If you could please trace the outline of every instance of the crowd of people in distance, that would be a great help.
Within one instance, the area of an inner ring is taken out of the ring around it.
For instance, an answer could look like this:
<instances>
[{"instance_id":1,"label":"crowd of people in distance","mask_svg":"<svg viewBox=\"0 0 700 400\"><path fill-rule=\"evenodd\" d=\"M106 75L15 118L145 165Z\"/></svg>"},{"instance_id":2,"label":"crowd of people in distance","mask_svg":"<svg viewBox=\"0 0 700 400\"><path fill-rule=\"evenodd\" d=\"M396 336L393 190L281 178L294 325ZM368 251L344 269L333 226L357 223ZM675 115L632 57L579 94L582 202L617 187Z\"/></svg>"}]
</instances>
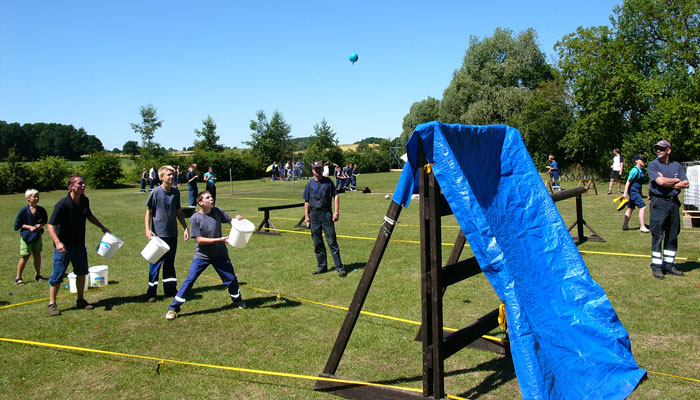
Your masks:
<instances>
[{"instance_id":1,"label":"crowd of people in distance","mask_svg":"<svg viewBox=\"0 0 700 400\"><path fill-rule=\"evenodd\" d=\"M323 177L329 177L331 167L335 178L335 189L341 191L356 191L357 184L356 183L359 172L359 165L348 163L341 167L337 164L326 161L323 164ZM294 164L290 159L284 165L274 160L267 170L270 174L270 180L289 181L301 179L302 175L303 162L299 159Z\"/></svg>"},{"instance_id":2,"label":"crowd of people in distance","mask_svg":"<svg viewBox=\"0 0 700 400\"><path fill-rule=\"evenodd\" d=\"M334 164L334 174L336 181L336 190L356 191L356 180L359 173L358 165L348 164L341 168L338 164Z\"/></svg>"},{"instance_id":3,"label":"crowd of people in distance","mask_svg":"<svg viewBox=\"0 0 700 400\"><path fill-rule=\"evenodd\" d=\"M283 166L275 161L269 166L267 172L271 172L270 180L288 181L297 180L302 178L302 171L303 163L301 160L297 160L295 164L289 159Z\"/></svg>"}]
</instances>

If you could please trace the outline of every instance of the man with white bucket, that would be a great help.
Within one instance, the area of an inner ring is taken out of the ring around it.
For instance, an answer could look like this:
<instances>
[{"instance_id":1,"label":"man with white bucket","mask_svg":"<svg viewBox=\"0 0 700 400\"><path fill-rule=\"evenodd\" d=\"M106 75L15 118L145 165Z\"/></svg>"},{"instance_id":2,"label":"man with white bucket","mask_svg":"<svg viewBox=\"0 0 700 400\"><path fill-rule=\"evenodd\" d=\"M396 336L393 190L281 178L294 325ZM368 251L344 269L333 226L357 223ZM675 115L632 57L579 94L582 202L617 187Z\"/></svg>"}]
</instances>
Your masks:
<instances>
[{"instance_id":1,"label":"man with white bucket","mask_svg":"<svg viewBox=\"0 0 700 400\"><path fill-rule=\"evenodd\" d=\"M177 283L176 272L174 263L177 249L178 235L177 221L179 221L184 229L183 237L186 242L189 238L189 232L185 218L181 210L180 193L178 189L173 187L174 175L174 168L168 165L159 168L158 173L162 183L152 191L146 203L145 224L145 235L150 241L155 235L166 243L170 250L154 263L149 263L149 278L146 296L148 302L156 302L159 274L162 265L163 271L162 277L164 294L168 297L174 296L177 292Z\"/></svg>"},{"instance_id":2,"label":"man with white bucket","mask_svg":"<svg viewBox=\"0 0 700 400\"><path fill-rule=\"evenodd\" d=\"M91 309L95 308L84 299L85 280L88 273L88 262L85 244L86 219L106 233L110 232L91 212L88 198L84 195L85 189L85 182L83 177L77 173L69 177L66 183L69 191L68 195L57 202L48 223L48 231L54 243L53 269L50 279L48 314L53 317L61 314L56 305L56 298L66 270L69 263L73 264L73 270L76 275L77 296L76 307L80 309Z\"/></svg>"},{"instance_id":3,"label":"man with white bucket","mask_svg":"<svg viewBox=\"0 0 700 400\"><path fill-rule=\"evenodd\" d=\"M233 219L224 211L214 205L214 200L209 192L203 191L197 197L197 201L201 209L191 217L190 221L192 230L192 237L196 239L197 244L194 253L194 257L187 278L174 298L165 317L168 320L174 320L177 316L181 306L186 300L195 282L205 269L211 264L213 266L226 287L234 305L241 309L245 309L246 305L242 298L239 288L239 284L229 257L226 245L229 241L228 237L222 235L221 222L232 223ZM244 218L237 214L236 219L240 221Z\"/></svg>"}]
</instances>

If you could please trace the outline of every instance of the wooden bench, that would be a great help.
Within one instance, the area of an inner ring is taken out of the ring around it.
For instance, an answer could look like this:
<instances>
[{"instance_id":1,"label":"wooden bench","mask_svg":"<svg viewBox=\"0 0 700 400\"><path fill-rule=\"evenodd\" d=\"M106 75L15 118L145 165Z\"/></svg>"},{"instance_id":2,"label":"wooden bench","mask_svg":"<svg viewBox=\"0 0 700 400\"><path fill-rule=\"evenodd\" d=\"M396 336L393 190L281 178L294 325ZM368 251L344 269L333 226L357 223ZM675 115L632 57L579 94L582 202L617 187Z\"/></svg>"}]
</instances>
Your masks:
<instances>
[{"instance_id":1,"label":"wooden bench","mask_svg":"<svg viewBox=\"0 0 700 400\"><path fill-rule=\"evenodd\" d=\"M262 222L258 226L254 233L277 235L281 234L275 229L277 229L270 219L270 211L275 210L292 208L303 207L305 203L303 202L301 203L288 204L282 205L272 206L258 207L258 211L264 212L264 217ZM302 217L295 227L306 227L305 223L305 217Z\"/></svg>"}]
</instances>

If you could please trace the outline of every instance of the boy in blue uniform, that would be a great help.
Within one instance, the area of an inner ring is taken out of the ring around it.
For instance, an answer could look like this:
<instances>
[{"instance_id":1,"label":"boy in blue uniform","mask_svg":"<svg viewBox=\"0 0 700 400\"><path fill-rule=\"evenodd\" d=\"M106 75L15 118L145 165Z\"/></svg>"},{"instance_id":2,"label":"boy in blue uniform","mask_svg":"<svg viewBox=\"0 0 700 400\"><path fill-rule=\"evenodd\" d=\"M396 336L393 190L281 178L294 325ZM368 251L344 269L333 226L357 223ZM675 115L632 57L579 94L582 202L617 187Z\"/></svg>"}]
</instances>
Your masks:
<instances>
[{"instance_id":1,"label":"boy in blue uniform","mask_svg":"<svg viewBox=\"0 0 700 400\"><path fill-rule=\"evenodd\" d=\"M628 207L624 217L624 221L622 227L623 230L630 230L628 224L634 208L638 207L639 209L640 231L644 233L651 232L646 228L645 219L646 205L642 197L642 185L645 178L645 175L642 169L646 160L646 156L636 155L634 157L635 166L630 170L625 187L624 196L625 198L630 199L626 206Z\"/></svg>"},{"instance_id":2,"label":"boy in blue uniform","mask_svg":"<svg viewBox=\"0 0 700 400\"><path fill-rule=\"evenodd\" d=\"M160 271L162 266L163 293L168 297L173 296L177 293L177 283L176 272L174 264L177 250L178 238L177 222L179 221L184 230L183 237L186 242L189 238L189 233L185 219L181 209L180 193L178 189L173 187L174 177L174 168L170 166L163 166L157 171L162 183L152 191L146 203L145 222L145 236L149 241L153 236L157 236L167 243L170 249L155 263L149 263L149 278L146 296L148 302L155 302Z\"/></svg>"},{"instance_id":3,"label":"boy in blue uniform","mask_svg":"<svg viewBox=\"0 0 700 400\"><path fill-rule=\"evenodd\" d=\"M42 239L43 227L48 221L48 216L46 211L43 207L38 206L39 198L39 192L35 189L28 189L25 193L25 198L29 204L22 208L17 215L14 225L14 231L20 230L20 259L17 266L17 274L14 283L21 286L24 285L22 274L30 257L34 257L35 280L41 282L47 281L41 274L41 253L43 246Z\"/></svg>"},{"instance_id":4,"label":"boy in blue uniform","mask_svg":"<svg viewBox=\"0 0 700 400\"><path fill-rule=\"evenodd\" d=\"M323 230L335 264L335 268L341 278L347 275L342 263L336 238L334 224L339 218L339 197L335 187L329 178L322 176L324 168L323 162L317 161L312 164L313 179L309 181L305 187L303 196L305 203L305 221L311 228L311 234L318 266L313 273L315 275L327 272L327 255L322 235ZM332 204L335 211L331 214Z\"/></svg>"},{"instance_id":5,"label":"boy in blue uniform","mask_svg":"<svg viewBox=\"0 0 700 400\"><path fill-rule=\"evenodd\" d=\"M667 140L661 140L654 147L656 151L658 158L650 162L648 169L649 179L650 211L650 228L652 236L652 252L651 265L653 276L659 279L663 279L665 274L682 276L683 272L677 270L674 264L677 250L678 236L680 229L679 201L678 196L681 190L689 188L689 182L681 165L677 162L670 161L671 145Z\"/></svg>"},{"instance_id":6,"label":"boy in blue uniform","mask_svg":"<svg viewBox=\"0 0 700 400\"><path fill-rule=\"evenodd\" d=\"M554 156L550 154L549 159L550 163L548 167L548 171L550 178L552 182L552 189L561 191L560 181L559 176L558 164L555 160Z\"/></svg>"},{"instance_id":7,"label":"boy in blue uniform","mask_svg":"<svg viewBox=\"0 0 700 400\"><path fill-rule=\"evenodd\" d=\"M174 320L182 305L186 300L195 282L205 269L211 264L227 288L234 305L241 309L245 309L246 305L241 296L238 282L227 249L228 237L222 236L221 221L231 223L232 219L227 213L214 205L214 200L209 192L204 191L198 195L197 201L201 209L190 218L191 235L197 242L194 253L194 257L187 278L174 298L165 317L168 320ZM241 220L241 216L237 214L236 219Z\"/></svg>"}]
</instances>

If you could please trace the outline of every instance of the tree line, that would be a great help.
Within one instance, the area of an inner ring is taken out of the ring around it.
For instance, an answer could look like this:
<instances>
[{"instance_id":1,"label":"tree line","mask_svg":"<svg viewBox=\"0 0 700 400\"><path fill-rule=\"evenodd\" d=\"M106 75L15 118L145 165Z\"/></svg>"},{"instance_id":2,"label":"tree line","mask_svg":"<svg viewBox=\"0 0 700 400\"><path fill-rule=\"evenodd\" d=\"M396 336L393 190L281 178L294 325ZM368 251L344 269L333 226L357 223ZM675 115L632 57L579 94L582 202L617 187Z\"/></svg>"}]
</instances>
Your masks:
<instances>
[{"instance_id":1,"label":"tree line","mask_svg":"<svg viewBox=\"0 0 700 400\"><path fill-rule=\"evenodd\" d=\"M81 156L104 150L102 142L95 135L90 135L82 128L77 129L72 125L67 125L55 123L28 123L21 125L17 123L9 123L0 120L0 158L5 159L13 148L16 156L29 160L34 160L48 156L55 156L74 161L80 160Z\"/></svg>"},{"instance_id":2,"label":"tree line","mask_svg":"<svg viewBox=\"0 0 700 400\"><path fill-rule=\"evenodd\" d=\"M663 1L659 0L626 0L612 10L611 27L580 27L557 42L554 48L560 57L557 63L550 64L537 44L537 33L531 29L516 34L506 29L496 29L493 36L485 38L472 37L461 67L455 73L441 100L430 97L414 103L404 118L402 136L409 136L417 124L434 120L450 123L477 124L507 124L519 129L536 165L544 167L548 154L554 154L562 165L576 166L600 173L608 170L613 148L620 148L626 155L641 154L652 155L652 144L665 138L673 144L674 160L700 159L700 78L697 73L700 62L700 3L696 0Z\"/></svg>"}]
</instances>

